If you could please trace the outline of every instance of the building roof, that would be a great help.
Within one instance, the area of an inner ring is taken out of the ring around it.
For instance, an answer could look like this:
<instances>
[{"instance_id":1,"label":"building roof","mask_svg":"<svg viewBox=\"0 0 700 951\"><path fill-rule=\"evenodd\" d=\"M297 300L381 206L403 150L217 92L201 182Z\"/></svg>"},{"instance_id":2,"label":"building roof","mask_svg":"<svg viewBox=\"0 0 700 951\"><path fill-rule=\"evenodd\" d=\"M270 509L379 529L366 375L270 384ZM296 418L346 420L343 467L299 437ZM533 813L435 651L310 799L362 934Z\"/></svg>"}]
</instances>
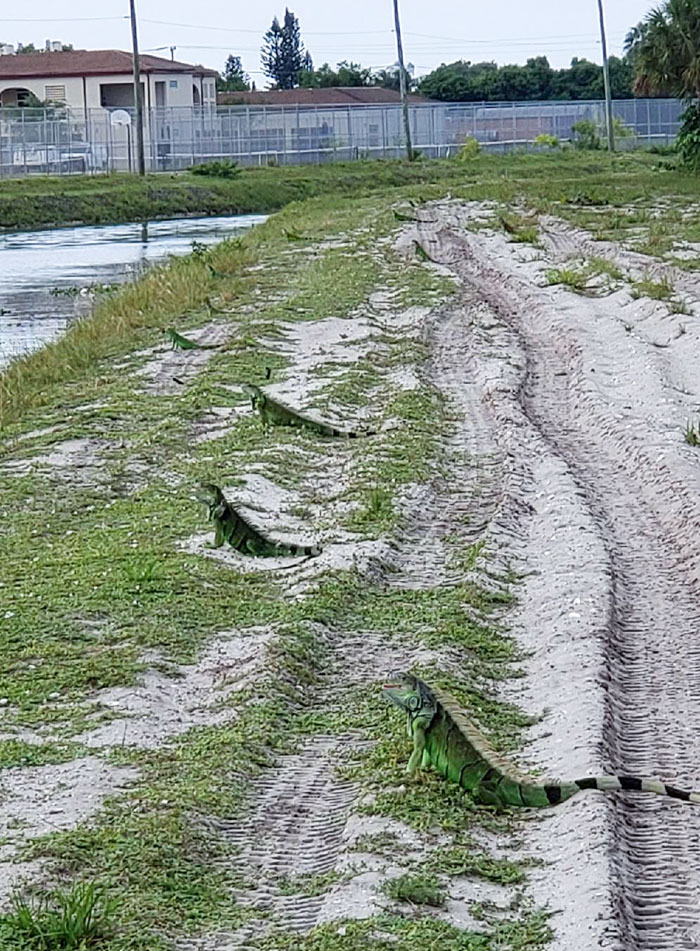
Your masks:
<instances>
[{"instance_id":1,"label":"building roof","mask_svg":"<svg viewBox=\"0 0 700 951\"><path fill-rule=\"evenodd\" d=\"M13 79L34 79L114 74L129 74L133 72L132 53L119 50L72 50L66 51L12 54L0 55L0 80ZM142 72L189 73L198 76L206 75L213 76L217 75L216 71L197 65L197 66L143 53L140 57L140 67Z\"/></svg>"},{"instance_id":2,"label":"building roof","mask_svg":"<svg viewBox=\"0 0 700 951\"><path fill-rule=\"evenodd\" d=\"M217 101L218 105L236 105L317 106L357 106L395 104L400 102L400 95L398 91L381 87L328 87L324 88L301 88L278 90L243 92L234 91L217 93ZM408 101L415 105L428 102L425 97L409 94Z\"/></svg>"}]
</instances>

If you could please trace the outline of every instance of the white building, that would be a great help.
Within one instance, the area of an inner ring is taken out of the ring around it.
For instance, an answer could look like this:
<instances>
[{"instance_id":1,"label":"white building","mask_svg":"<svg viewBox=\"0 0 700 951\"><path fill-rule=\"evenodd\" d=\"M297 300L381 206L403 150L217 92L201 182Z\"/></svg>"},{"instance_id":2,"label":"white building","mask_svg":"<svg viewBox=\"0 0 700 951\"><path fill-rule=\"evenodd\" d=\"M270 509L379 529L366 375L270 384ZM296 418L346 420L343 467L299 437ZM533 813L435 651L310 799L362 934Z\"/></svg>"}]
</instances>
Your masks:
<instances>
[{"instance_id":1,"label":"white building","mask_svg":"<svg viewBox=\"0 0 700 951\"><path fill-rule=\"evenodd\" d=\"M24 105L34 97L43 103L47 101L67 106L74 115L83 112L86 118L93 109L129 108L133 106L133 75L132 54L118 50L79 50L16 54L11 46L0 47L0 108ZM216 105L215 70L150 55L144 53L140 58L144 104L147 109L156 108Z\"/></svg>"}]
</instances>

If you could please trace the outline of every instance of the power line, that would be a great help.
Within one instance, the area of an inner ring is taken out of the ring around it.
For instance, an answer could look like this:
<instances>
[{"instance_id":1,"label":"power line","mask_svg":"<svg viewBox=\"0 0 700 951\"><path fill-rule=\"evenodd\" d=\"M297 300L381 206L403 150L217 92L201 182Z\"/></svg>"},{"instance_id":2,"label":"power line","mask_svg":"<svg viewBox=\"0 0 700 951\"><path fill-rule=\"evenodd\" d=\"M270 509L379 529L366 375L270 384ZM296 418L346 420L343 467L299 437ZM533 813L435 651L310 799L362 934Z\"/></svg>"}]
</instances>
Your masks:
<instances>
[{"instance_id":1,"label":"power line","mask_svg":"<svg viewBox=\"0 0 700 951\"><path fill-rule=\"evenodd\" d=\"M229 28L218 26L207 26L200 24L194 24L157 20L140 17L139 19L141 23L147 23L165 26L187 28L220 32L243 33L251 33L262 36L264 30L258 30L235 28ZM304 35L321 35L348 36L392 33L394 31L381 30L359 31L310 31L304 30Z\"/></svg>"},{"instance_id":2,"label":"power line","mask_svg":"<svg viewBox=\"0 0 700 951\"><path fill-rule=\"evenodd\" d=\"M13 18L1 17L0 23L25 23L66 22L86 22L116 20L125 20L130 18L128 16L120 15L112 16L88 17L52 17L30 18Z\"/></svg>"}]
</instances>

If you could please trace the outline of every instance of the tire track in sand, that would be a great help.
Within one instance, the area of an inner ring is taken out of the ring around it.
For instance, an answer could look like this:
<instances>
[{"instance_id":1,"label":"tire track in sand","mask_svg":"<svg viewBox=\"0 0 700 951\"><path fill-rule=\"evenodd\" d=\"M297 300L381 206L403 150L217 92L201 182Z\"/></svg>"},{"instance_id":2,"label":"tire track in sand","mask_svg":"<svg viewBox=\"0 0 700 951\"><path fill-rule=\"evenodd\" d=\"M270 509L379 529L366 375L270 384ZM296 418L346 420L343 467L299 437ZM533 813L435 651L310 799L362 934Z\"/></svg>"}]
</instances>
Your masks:
<instances>
[{"instance_id":1,"label":"tire track in sand","mask_svg":"<svg viewBox=\"0 0 700 951\"><path fill-rule=\"evenodd\" d=\"M697 467L691 467L663 417L667 385L662 364L644 343L625 334L614 313L605 313L605 302L582 301L563 315L562 296L537 287L520 273L501 243L438 227L423 229L431 256L449 266L499 314L517 334L528 359L520 400L526 415L574 474L595 517L612 565L612 602L607 631L606 708L606 746L614 771L658 776L681 786L700 787L700 508ZM637 951L686 951L700 944L700 810L653 796L607 796L615 835L612 858L622 946ZM624 393L625 412L621 412L612 393Z\"/></svg>"}]
</instances>

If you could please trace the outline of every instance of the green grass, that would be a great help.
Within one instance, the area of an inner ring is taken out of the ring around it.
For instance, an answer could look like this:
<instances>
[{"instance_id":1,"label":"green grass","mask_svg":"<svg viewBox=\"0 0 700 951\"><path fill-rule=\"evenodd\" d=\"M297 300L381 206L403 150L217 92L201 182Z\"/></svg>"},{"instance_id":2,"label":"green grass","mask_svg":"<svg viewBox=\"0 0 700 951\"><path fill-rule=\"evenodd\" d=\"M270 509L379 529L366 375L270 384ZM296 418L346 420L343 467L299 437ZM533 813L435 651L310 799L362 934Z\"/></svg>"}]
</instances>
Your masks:
<instances>
[{"instance_id":1,"label":"green grass","mask_svg":"<svg viewBox=\"0 0 700 951\"><path fill-rule=\"evenodd\" d=\"M635 282L632 286L632 296L636 299L647 297L656 300L665 301L669 301L674 297L675 289L669 278L663 277L660 281L656 281L651 278L644 278Z\"/></svg>"},{"instance_id":2,"label":"green grass","mask_svg":"<svg viewBox=\"0 0 700 951\"><path fill-rule=\"evenodd\" d=\"M12 896L11 910L0 916L0 949L8 951L85 951L103 947L113 930L114 901L106 899L102 892L91 883L79 882L69 890L57 889L32 901L16 893Z\"/></svg>"},{"instance_id":3,"label":"green grass","mask_svg":"<svg viewBox=\"0 0 700 951\"><path fill-rule=\"evenodd\" d=\"M447 897L444 887L439 878L435 874L419 873L407 873L385 881L382 886L382 892L390 899L399 902L403 902L413 905L426 905L436 907L444 907Z\"/></svg>"},{"instance_id":4,"label":"green grass","mask_svg":"<svg viewBox=\"0 0 700 951\"><path fill-rule=\"evenodd\" d=\"M650 208L658 194L680 200L698 197L696 177L679 169L660 169L658 156L640 151L612 156L561 150L550 154L481 154L467 164L449 160L391 161L362 161L312 166L243 169L234 179L196 176L190 172L154 174L143 177L125 174L85 177L35 177L4 181L0 198L0 228L30 228L60 224L117 222L186 215L213 215L276 211L294 201L322 196L357 197L395 191L395 197L424 200L456 189L471 196L509 203L520 197L536 199L540 211L561 203L563 216L583 222L596 205L638 203L635 212L620 208L613 213L623 229L648 223L650 212L639 203L648 200ZM306 231L290 220L288 231L306 236ZM607 231L613 224L610 214L597 223ZM683 222L682 231L692 233L692 222Z\"/></svg>"},{"instance_id":5,"label":"green grass","mask_svg":"<svg viewBox=\"0 0 700 951\"><path fill-rule=\"evenodd\" d=\"M692 447L696 447L700 446L700 424L697 425L689 420L686 425L684 436L685 442Z\"/></svg>"},{"instance_id":6,"label":"green grass","mask_svg":"<svg viewBox=\"0 0 700 951\"><path fill-rule=\"evenodd\" d=\"M602 257L593 257L565 267L548 269L546 273L547 282L551 285L563 285L577 293L584 293L596 290L600 292L611 291L616 283L623 280L623 275L620 269L613 263ZM592 283L597 279L603 278L602 282Z\"/></svg>"}]
</instances>

